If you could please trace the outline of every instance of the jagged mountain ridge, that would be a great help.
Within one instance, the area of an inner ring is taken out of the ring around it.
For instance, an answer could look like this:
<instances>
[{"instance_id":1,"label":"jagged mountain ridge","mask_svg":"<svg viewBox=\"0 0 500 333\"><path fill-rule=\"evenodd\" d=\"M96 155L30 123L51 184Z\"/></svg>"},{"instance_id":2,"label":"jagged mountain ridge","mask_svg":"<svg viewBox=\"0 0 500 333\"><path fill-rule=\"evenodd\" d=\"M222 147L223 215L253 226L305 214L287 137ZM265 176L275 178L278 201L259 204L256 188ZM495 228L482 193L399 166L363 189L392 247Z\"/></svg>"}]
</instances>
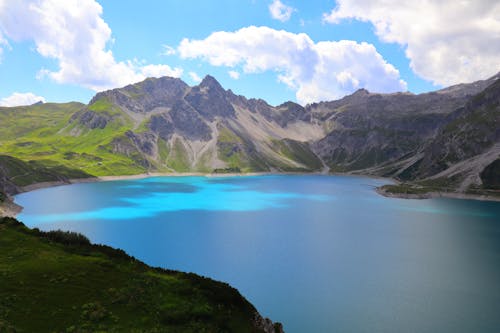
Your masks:
<instances>
[{"instance_id":1,"label":"jagged mountain ridge","mask_svg":"<svg viewBox=\"0 0 500 333\"><path fill-rule=\"evenodd\" d=\"M469 122L467 114L488 113L493 131L498 131L498 109L495 104L500 92L498 75L486 80L453 86L434 92L416 95L409 93L377 94L361 89L339 100L312 104L304 107L293 102L272 106L260 99L248 99L225 89L211 76L205 77L199 85L191 87L179 79L166 77L149 79L132 85L99 93L85 106L74 105L75 110L50 130L55 134L35 143L41 148L32 148L30 141L21 142L26 136L7 138L6 153L21 158L58 160L68 166L74 166L93 175L136 173L142 171L210 172L291 171L334 171L388 176L405 180L431 179L437 175L455 178L457 187L482 186L486 179L495 179L498 135L489 135L488 139L474 143L470 154L466 156L459 151L464 144L445 145L457 136L464 136L464 141L476 129L485 134L484 128L472 123L467 133L464 126L452 127L455 122ZM474 169L452 168L457 164L480 155L485 155ZM20 153L19 145L28 146L35 152ZM456 151L456 159L443 162L452 151ZM449 147L446 154L439 153L436 147ZM443 134L446 129L451 133L448 137Z\"/></svg>"},{"instance_id":2,"label":"jagged mountain ridge","mask_svg":"<svg viewBox=\"0 0 500 333\"><path fill-rule=\"evenodd\" d=\"M216 169L226 169L248 171L298 171L321 170L322 164L310 149L308 142L320 137L323 131L321 126L302 119L306 113L300 105L290 102L274 108L262 100L248 99L225 90L221 86L213 77L207 76L198 86L190 87L178 79L165 77L158 79L150 79L134 85L99 93L92 99L87 108L81 110L72 117L71 121L90 130L102 129L112 122L132 123L132 129L115 139L111 144L112 152L129 155L136 154L142 155L142 165L150 169L159 169L166 168L175 171L212 171ZM123 111L119 114L102 110L102 105L109 110L118 109ZM170 88L174 92L164 92ZM286 126L292 122L294 126Z\"/></svg>"}]
</instances>

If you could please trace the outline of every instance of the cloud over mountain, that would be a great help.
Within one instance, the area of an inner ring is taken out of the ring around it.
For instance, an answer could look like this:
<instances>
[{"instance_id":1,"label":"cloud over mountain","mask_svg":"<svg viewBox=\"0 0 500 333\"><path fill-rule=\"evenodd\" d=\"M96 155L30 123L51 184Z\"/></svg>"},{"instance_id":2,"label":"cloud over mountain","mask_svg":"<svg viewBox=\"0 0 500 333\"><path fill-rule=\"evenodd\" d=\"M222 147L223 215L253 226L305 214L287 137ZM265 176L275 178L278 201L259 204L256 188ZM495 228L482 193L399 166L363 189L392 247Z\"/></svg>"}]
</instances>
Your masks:
<instances>
[{"instance_id":1,"label":"cloud over mountain","mask_svg":"<svg viewBox=\"0 0 500 333\"><path fill-rule=\"evenodd\" d=\"M149 76L162 76L166 75L178 77L182 74L181 68L172 68L167 65L147 65L136 60L117 61L108 45L113 42L110 26L102 19L102 6L94 0L72 0L62 1L42 0L38 1L20 0L5 0L0 4L0 47L6 40L21 41L33 41L36 46L36 51L44 57L57 60L57 70L41 69L39 77L47 76L59 83L65 83L74 84L95 90L100 90L120 86L141 80Z\"/></svg>"},{"instance_id":2,"label":"cloud over mountain","mask_svg":"<svg viewBox=\"0 0 500 333\"><path fill-rule=\"evenodd\" d=\"M410 60L410 66L416 74L437 84L446 85L472 81L495 74L500 68L500 2L488 0L464 1L423 1L403 2L395 0L337 0L337 6L331 12L324 15L324 21L335 24L339 23L345 19L354 19L372 23L375 28L375 32L382 41L402 44L406 49L406 55Z\"/></svg>"},{"instance_id":3,"label":"cloud over mountain","mask_svg":"<svg viewBox=\"0 0 500 333\"><path fill-rule=\"evenodd\" d=\"M242 67L244 73L258 73L266 71L273 71L277 73L278 80L296 91L296 98L302 104L324 100L329 100L337 98L361 88L379 92L390 92L406 90L406 83L400 79L399 72L395 67L385 61L372 44L345 40L315 42L305 33L296 34L282 30L276 30L266 27L259 27L251 26L232 32L219 31L213 33L205 39L199 40L183 39L178 48L179 57L186 59L200 58L215 66L224 66L232 68Z\"/></svg>"},{"instance_id":4,"label":"cloud over mountain","mask_svg":"<svg viewBox=\"0 0 500 333\"><path fill-rule=\"evenodd\" d=\"M0 106L12 107L16 106L31 105L38 102L45 102L45 98L41 96L38 96L30 92L26 93L22 93L16 92L11 95L7 97L0 99Z\"/></svg>"}]
</instances>

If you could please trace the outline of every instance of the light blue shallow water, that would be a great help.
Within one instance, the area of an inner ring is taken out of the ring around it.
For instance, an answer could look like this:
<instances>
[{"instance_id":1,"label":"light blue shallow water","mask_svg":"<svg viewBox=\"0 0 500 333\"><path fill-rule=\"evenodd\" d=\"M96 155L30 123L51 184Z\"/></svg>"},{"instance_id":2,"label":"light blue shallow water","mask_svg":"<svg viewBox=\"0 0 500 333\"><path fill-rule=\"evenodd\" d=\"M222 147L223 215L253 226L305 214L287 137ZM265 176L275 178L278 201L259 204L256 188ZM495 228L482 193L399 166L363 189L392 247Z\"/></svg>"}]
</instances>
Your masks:
<instances>
[{"instance_id":1,"label":"light blue shallow water","mask_svg":"<svg viewBox=\"0 0 500 333\"><path fill-rule=\"evenodd\" d=\"M18 218L31 227L79 231L95 242L121 248L150 265L193 272L230 283L255 305L262 314L283 323L287 333L302 332L500 332L500 203L444 199L420 200L389 199L376 194L373 189L385 181L358 177L312 176L268 176L213 178L199 177L169 177L75 185L45 189L18 195L15 200L26 208Z\"/></svg>"}]
</instances>

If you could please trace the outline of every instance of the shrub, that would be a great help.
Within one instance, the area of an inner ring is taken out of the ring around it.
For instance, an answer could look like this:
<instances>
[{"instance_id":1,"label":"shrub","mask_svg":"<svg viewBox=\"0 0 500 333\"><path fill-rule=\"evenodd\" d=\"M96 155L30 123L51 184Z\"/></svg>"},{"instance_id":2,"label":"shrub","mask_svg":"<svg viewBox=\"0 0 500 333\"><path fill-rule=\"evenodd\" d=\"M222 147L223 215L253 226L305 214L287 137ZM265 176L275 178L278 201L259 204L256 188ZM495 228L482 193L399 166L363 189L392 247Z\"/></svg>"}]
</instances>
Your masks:
<instances>
[{"instance_id":1,"label":"shrub","mask_svg":"<svg viewBox=\"0 0 500 333\"><path fill-rule=\"evenodd\" d=\"M41 232L41 236L51 241L67 245L82 246L86 246L91 244L88 238L80 233L64 231L60 230L55 230L57 231Z\"/></svg>"}]
</instances>

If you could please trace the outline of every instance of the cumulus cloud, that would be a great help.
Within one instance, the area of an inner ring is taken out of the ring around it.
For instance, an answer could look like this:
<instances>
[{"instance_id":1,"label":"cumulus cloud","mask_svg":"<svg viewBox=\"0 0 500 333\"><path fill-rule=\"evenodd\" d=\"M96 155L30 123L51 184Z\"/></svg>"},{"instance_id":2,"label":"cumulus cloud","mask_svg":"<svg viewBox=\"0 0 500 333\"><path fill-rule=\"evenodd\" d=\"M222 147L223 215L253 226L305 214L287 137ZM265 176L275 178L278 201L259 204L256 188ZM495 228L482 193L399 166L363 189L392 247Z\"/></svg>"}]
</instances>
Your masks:
<instances>
[{"instance_id":1,"label":"cumulus cloud","mask_svg":"<svg viewBox=\"0 0 500 333\"><path fill-rule=\"evenodd\" d=\"M45 103L45 98L41 96L38 96L30 92L24 93L14 92L13 94L7 97L0 99L0 106L12 107L15 106L31 105L40 101Z\"/></svg>"},{"instance_id":2,"label":"cumulus cloud","mask_svg":"<svg viewBox=\"0 0 500 333\"><path fill-rule=\"evenodd\" d=\"M237 80L240 78L240 73L237 71L232 70L228 71L228 74L232 79Z\"/></svg>"},{"instance_id":3,"label":"cumulus cloud","mask_svg":"<svg viewBox=\"0 0 500 333\"><path fill-rule=\"evenodd\" d=\"M166 75L179 77L183 70L165 65L145 65L136 61L117 61L107 45L112 41L110 28L102 18L102 7L94 0L67 0L63 1L51 0L3 0L0 7L0 30L4 38L17 42L31 40L35 43L37 52L44 57L57 60L58 69L54 71L43 69L38 76L47 76L59 83L68 83L75 84L98 91L104 89L120 86L139 81L149 76L161 76Z\"/></svg>"},{"instance_id":4,"label":"cumulus cloud","mask_svg":"<svg viewBox=\"0 0 500 333\"><path fill-rule=\"evenodd\" d=\"M285 5L279 0L274 0L269 6L268 8L272 18L278 20L282 22L284 22L288 21L295 10L293 7Z\"/></svg>"},{"instance_id":5,"label":"cumulus cloud","mask_svg":"<svg viewBox=\"0 0 500 333\"><path fill-rule=\"evenodd\" d=\"M192 72L192 71L188 73L190 77L193 82L198 83L202 81L201 77L195 72Z\"/></svg>"},{"instance_id":6,"label":"cumulus cloud","mask_svg":"<svg viewBox=\"0 0 500 333\"><path fill-rule=\"evenodd\" d=\"M296 98L301 104L338 98L350 93L359 88L365 88L372 91L381 92L390 92L406 90L406 83L400 79L398 70L384 60L372 44L344 40L340 41L325 41L316 43L307 35L303 33L297 34L265 27L250 26L234 32L214 32L204 40L182 40L178 48L178 52L181 58L200 58L215 66L225 66L233 68L240 66L245 73L257 73L267 71L277 72L278 80L296 91Z\"/></svg>"},{"instance_id":7,"label":"cumulus cloud","mask_svg":"<svg viewBox=\"0 0 500 333\"><path fill-rule=\"evenodd\" d=\"M406 55L410 60L410 66L416 74L437 84L448 85L482 79L494 74L500 70L500 2L488 0L462 1L447 0L439 1L426 1L368 0L337 0L337 7L323 17L325 22L336 24L345 19L354 19L372 23L375 28L375 32L382 41L402 44L406 49Z\"/></svg>"}]
</instances>

